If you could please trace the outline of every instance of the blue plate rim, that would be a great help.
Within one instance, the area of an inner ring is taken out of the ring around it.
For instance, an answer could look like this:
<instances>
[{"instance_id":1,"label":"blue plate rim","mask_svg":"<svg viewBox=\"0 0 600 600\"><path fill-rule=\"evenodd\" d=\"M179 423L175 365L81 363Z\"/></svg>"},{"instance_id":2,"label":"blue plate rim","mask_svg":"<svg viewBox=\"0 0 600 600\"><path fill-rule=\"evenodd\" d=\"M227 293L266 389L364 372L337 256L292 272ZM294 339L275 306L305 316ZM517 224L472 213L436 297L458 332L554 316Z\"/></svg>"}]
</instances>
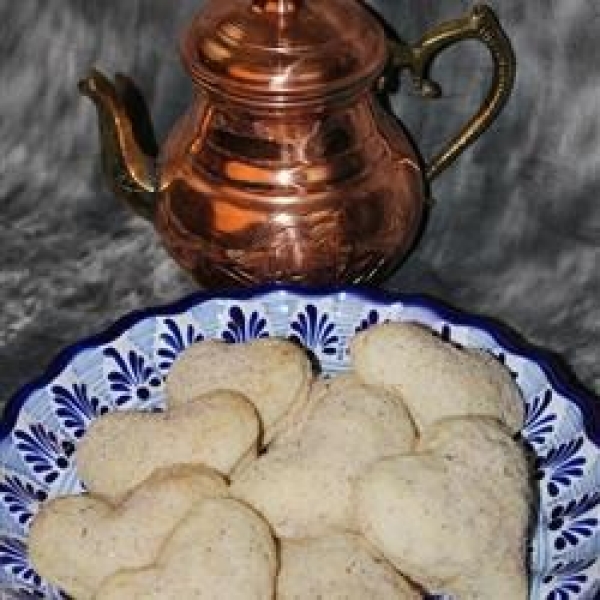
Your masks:
<instances>
[{"instance_id":1,"label":"blue plate rim","mask_svg":"<svg viewBox=\"0 0 600 600\"><path fill-rule=\"evenodd\" d=\"M235 290L205 291L194 292L176 301L129 312L98 333L82 339L67 346L57 353L40 375L23 386L8 399L0 420L0 442L4 441L13 430L25 402L30 396L46 386L64 370L79 353L107 343L117 338L130 328L147 318L182 313L199 304L213 300L256 300L265 295L281 292L288 294L315 298L347 294L361 300L384 306L399 303L431 311L454 324L474 327L484 332L512 353L534 362L541 369L548 380L557 391L580 409L583 417L584 430L588 438L600 449L600 401L571 375L566 370L550 353L528 342L506 325L487 316L471 313L452 307L446 302L425 294L407 293L354 286L308 287L291 285L270 284L263 286Z\"/></svg>"}]
</instances>

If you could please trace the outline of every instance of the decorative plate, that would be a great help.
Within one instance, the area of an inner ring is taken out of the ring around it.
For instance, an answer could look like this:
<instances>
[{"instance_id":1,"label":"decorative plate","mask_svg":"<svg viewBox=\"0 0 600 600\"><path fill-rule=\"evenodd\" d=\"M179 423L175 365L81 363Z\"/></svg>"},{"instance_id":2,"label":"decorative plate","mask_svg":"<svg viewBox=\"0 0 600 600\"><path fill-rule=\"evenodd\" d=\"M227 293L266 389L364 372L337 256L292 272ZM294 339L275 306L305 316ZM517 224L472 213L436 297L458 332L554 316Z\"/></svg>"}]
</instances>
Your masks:
<instances>
[{"instance_id":1,"label":"decorative plate","mask_svg":"<svg viewBox=\"0 0 600 600\"><path fill-rule=\"evenodd\" d=\"M17 592L19 598L61 598L65 597L36 574L27 558L27 531L33 516L44 501L55 496L82 492L82 485L73 464L73 452L92 420L109 410L151 410L163 407L163 378L179 353L191 343L208 338L219 338L234 344L265 336L284 336L299 341L316 353L326 374L345 370L348 364L347 342L358 331L385 320L418 321L436 330L445 340L490 351L510 369L525 399L526 419L522 434L537 454L537 477L541 501L530 553L531 600L592 600L600 598L600 403L563 378L545 355L517 340L515 336L484 319L455 312L433 300L414 296L389 296L351 289L320 292L275 287L225 296L195 295L172 305L131 314L100 335L80 342L63 352L40 379L25 387L10 401L0 425L0 597Z\"/></svg>"}]
</instances>

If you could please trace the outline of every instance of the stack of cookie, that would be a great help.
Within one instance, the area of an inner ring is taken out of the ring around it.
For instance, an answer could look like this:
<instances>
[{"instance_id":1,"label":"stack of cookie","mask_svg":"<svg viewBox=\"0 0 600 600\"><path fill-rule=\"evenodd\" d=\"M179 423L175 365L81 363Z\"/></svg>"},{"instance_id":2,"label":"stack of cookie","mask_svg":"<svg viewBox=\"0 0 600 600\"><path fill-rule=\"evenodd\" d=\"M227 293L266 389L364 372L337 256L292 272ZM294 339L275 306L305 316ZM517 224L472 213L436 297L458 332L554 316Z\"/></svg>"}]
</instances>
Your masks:
<instances>
[{"instance_id":1,"label":"stack of cookie","mask_svg":"<svg viewBox=\"0 0 600 600\"><path fill-rule=\"evenodd\" d=\"M315 377L305 350L285 340L266 339L235 346L210 340L193 345L176 360L167 378L168 409L163 413L111 413L92 423L76 452L78 469L88 493L48 501L33 521L29 541L30 558L41 575L76 599L119 600L241 599L256 600L376 599L415 600L427 592L452 592L463 600L527 598L525 547L531 502L525 453L513 438L523 420L521 395L504 366L486 354L448 345L418 325L384 324L357 335L351 345L352 371L328 380Z\"/></svg>"}]
</instances>

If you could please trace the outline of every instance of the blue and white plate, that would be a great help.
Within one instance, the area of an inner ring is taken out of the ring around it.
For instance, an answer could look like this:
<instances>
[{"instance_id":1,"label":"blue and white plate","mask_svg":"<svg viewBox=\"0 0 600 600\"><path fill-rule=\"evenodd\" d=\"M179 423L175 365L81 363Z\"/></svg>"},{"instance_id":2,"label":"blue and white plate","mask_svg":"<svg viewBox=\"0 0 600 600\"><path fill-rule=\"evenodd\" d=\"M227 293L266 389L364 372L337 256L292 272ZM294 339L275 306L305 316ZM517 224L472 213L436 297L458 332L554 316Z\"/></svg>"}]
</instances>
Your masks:
<instances>
[{"instance_id":1,"label":"blue and white plate","mask_svg":"<svg viewBox=\"0 0 600 600\"><path fill-rule=\"evenodd\" d=\"M600 404L560 376L548 358L484 319L457 313L428 298L409 296L388 296L350 289L318 293L293 289L272 288L259 291L236 293L226 296L194 295L170 306L131 314L97 337L82 341L63 352L40 379L27 386L10 401L0 425L0 593L19 592L21 598L63 598L62 594L36 575L27 558L27 532L33 516L44 501L55 496L82 492L82 486L73 463L73 452L91 422L106 411L158 409L164 405L164 376L179 353L193 342L212 337L236 343L259 337L284 336L300 341L315 353L327 374L342 371L348 367L348 341L358 331L385 320L418 321L436 330L444 339L491 352L512 371L525 399L526 419L522 434L536 452L540 505L530 553L531 600L595 600L600 595Z\"/></svg>"}]
</instances>

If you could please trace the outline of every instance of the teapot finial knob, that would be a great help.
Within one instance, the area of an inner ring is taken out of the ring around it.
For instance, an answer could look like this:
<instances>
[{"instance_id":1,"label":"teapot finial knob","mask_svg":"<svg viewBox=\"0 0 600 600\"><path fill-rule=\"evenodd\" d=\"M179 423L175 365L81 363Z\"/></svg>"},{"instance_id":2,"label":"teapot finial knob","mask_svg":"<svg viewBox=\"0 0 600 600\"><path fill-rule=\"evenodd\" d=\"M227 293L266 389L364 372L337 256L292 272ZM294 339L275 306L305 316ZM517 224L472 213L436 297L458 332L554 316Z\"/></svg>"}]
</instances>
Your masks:
<instances>
[{"instance_id":1,"label":"teapot finial knob","mask_svg":"<svg viewBox=\"0 0 600 600\"><path fill-rule=\"evenodd\" d=\"M253 8L265 12L282 14L290 14L295 12L303 5L303 0L253 0Z\"/></svg>"}]
</instances>

